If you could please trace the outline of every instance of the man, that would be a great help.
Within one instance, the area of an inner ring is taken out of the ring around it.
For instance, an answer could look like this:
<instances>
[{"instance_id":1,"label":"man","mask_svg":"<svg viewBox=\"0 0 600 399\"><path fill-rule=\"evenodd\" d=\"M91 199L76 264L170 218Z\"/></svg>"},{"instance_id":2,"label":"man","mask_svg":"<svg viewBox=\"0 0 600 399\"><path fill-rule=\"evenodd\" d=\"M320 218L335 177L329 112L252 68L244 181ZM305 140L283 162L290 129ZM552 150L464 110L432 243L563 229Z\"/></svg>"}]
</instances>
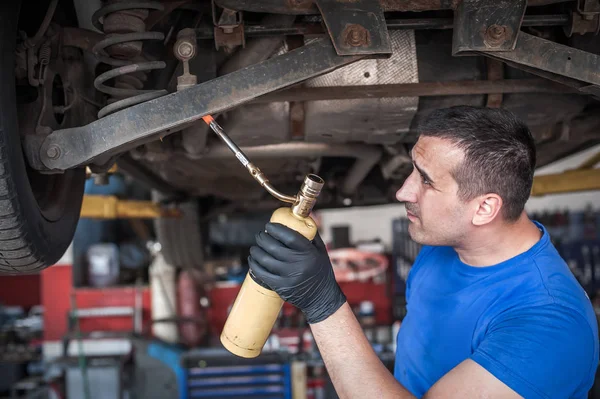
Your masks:
<instances>
[{"instance_id":1,"label":"man","mask_svg":"<svg viewBox=\"0 0 600 399\"><path fill-rule=\"evenodd\" d=\"M552 245L545 227L528 219L523 209L531 190L535 160L535 146L528 128L506 110L469 107L456 107L435 111L420 127L420 136L412 151L414 170L397 193L397 199L406 204L411 239L425 245L412 268L407 283L408 312L399 332L394 377L387 371L372 350L335 280L323 242L317 236L313 243L282 225L270 224L257 237L257 246L251 248L249 262L253 274L305 313L337 392L343 398L517 398L585 398L593 382L598 360L598 335L596 318L588 298Z\"/></svg>"}]
</instances>

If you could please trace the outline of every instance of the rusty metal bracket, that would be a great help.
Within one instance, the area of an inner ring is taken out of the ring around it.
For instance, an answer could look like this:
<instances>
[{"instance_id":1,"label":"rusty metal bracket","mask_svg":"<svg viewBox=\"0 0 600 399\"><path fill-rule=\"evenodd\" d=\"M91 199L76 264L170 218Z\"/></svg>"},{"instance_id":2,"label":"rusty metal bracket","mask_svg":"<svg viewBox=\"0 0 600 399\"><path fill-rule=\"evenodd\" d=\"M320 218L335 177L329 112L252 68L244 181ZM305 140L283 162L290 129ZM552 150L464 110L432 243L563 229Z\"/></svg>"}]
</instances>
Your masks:
<instances>
[{"instance_id":1,"label":"rusty metal bracket","mask_svg":"<svg viewBox=\"0 0 600 399\"><path fill-rule=\"evenodd\" d=\"M577 0L577 10L583 17L587 19L595 16L600 15L600 1L596 0Z\"/></svg>"},{"instance_id":2,"label":"rusty metal bracket","mask_svg":"<svg viewBox=\"0 0 600 399\"><path fill-rule=\"evenodd\" d=\"M569 25L564 28L565 33L569 38L574 34L579 34L594 33L596 36L600 30L600 0L578 0L572 12L571 10Z\"/></svg>"},{"instance_id":3,"label":"rusty metal bracket","mask_svg":"<svg viewBox=\"0 0 600 399\"><path fill-rule=\"evenodd\" d=\"M305 15L311 15L318 14L318 8L313 4L317 1L311 0L216 0L217 4L223 7L251 12L262 12L280 14ZM406 12L413 12L437 10L448 9L453 9L460 0L430 0L426 1L420 0L372 0L373 3L379 3L385 12L397 11ZM347 6L354 6L354 1L350 2L346 1Z\"/></svg>"},{"instance_id":4,"label":"rusty metal bracket","mask_svg":"<svg viewBox=\"0 0 600 399\"><path fill-rule=\"evenodd\" d=\"M497 60L490 58L486 58L487 80L492 81L499 81L503 80L504 76L504 64ZM487 94L486 106L490 108L500 108L502 104L503 100L503 95L504 94L500 93Z\"/></svg>"},{"instance_id":5,"label":"rusty metal bracket","mask_svg":"<svg viewBox=\"0 0 600 399\"><path fill-rule=\"evenodd\" d=\"M540 71L584 82L596 86L600 85L600 56L592 53L587 52L563 45L522 32L520 32L518 41L514 51L498 52L482 52L484 55L530 68L526 70L533 72ZM547 75L540 73L543 77L547 77Z\"/></svg>"},{"instance_id":6,"label":"rusty metal bracket","mask_svg":"<svg viewBox=\"0 0 600 399\"><path fill-rule=\"evenodd\" d=\"M527 0L463 0L457 7L455 11L452 55L462 55L480 51L493 52L509 51L514 49L517 38L527 5Z\"/></svg>"},{"instance_id":7,"label":"rusty metal bracket","mask_svg":"<svg viewBox=\"0 0 600 399\"><path fill-rule=\"evenodd\" d=\"M227 75L196 85L185 90L155 99L117 112L84 126L54 131L45 139L40 148L38 143L25 141L26 146L34 146L27 153L37 152L42 163L50 170L65 170L92 163L101 163L110 157L167 134L173 133L209 114L217 114L263 95L328 72L361 59L361 56L338 56L329 39L317 39L312 43L284 54L233 72Z\"/></svg>"},{"instance_id":8,"label":"rusty metal bracket","mask_svg":"<svg viewBox=\"0 0 600 399\"><path fill-rule=\"evenodd\" d=\"M389 35L386 24L384 13L379 3L371 0L353 0L350 7L347 2L336 0L316 0L327 28L336 50L339 55L374 54L388 54L392 52Z\"/></svg>"},{"instance_id":9,"label":"rusty metal bracket","mask_svg":"<svg viewBox=\"0 0 600 399\"><path fill-rule=\"evenodd\" d=\"M226 8L223 8L219 17L217 18L218 12L214 1L212 1L212 10L214 29L214 38L216 50L222 47L231 48L239 46L245 47L245 37L243 17L242 12Z\"/></svg>"}]
</instances>

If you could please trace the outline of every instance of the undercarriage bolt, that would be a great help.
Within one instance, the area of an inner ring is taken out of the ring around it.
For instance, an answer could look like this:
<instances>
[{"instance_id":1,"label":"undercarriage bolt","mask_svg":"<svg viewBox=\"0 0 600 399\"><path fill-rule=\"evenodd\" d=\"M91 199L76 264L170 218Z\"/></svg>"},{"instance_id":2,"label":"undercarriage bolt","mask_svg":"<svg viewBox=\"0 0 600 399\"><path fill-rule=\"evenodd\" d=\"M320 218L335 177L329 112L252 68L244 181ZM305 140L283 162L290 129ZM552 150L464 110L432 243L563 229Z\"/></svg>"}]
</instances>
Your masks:
<instances>
[{"instance_id":1,"label":"undercarriage bolt","mask_svg":"<svg viewBox=\"0 0 600 399\"><path fill-rule=\"evenodd\" d=\"M185 28L178 32L177 40L174 46L174 53L177 59L181 61L187 61L195 56L197 51L196 44L195 32L193 29Z\"/></svg>"},{"instance_id":2,"label":"undercarriage bolt","mask_svg":"<svg viewBox=\"0 0 600 399\"><path fill-rule=\"evenodd\" d=\"M368 44L368 31L362 26L357 24L353 24L348 26L345 30L345 42L352 47L356 47L363 46Z\"/></svg>"},{"instance_id":3,"label":"undercarriage bolt","mask_svg":"<svg viewBox=\"0 0 600 399\"><path fill-rule=\"evenodd\" d=\"M498 24L493 24L488 27L485 32L485 44L489 47L498 47L502 45L508 38L508 32L506 26L496 25Z\"/></svg>"},{"instance_id":4,"label":"undercarriage bolt","mask_svg":"<svg viewBox=\"0 0 600 399\"><path fill-rule=\"evenodd\" d=\"M505 34L506 30L505 27L498 25L494 24L489 27L488 30L490 38L494 39L498 39L502 38Z\"/></svg>"},{"instance_id":5,"label":"undercarriage bolt","mask_svg":"<svg viewBox=\"0 0 600 399\"><path fill-rule=\"evenodd\" d=\"M59 146L55 145L50 145L46 151L46 153L47 157L54 160L60 158L61 154L61 150Z\"/></svg>"},{"instance_id":6,"label":"undercarriage bolt","mask_svg":"<svg viewBox=\"0 0 600 399\"><path fill-rule=\"evenodd\" d=\"M194 48L193 44L187 41L183 40L184 41L180 41L177 45L177 50L176 48L178 58L187 59L189 59L193 57L194 53Z\"/></svg>"}]
</instances>

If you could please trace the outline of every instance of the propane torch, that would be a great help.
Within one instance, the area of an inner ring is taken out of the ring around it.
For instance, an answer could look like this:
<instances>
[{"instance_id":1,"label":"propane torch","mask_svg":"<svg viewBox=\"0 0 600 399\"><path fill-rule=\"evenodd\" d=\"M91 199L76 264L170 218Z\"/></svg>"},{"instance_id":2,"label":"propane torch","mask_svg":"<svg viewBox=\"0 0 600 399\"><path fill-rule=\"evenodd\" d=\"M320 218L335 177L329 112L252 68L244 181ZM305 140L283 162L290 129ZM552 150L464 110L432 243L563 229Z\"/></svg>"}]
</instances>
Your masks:
<instances>
[{"instance_id":1,"label":"propane torch","mask_svg":"<svg viewBox=\"0 0 600 399\"><path fill-rule=\"evenodd\" d=\"M247 358L252 358L259 355L271 331L283 304L283 300L273 291L249 272L243 283L229 314L220 338L222 343L228 351L236 355ZM227 146L255 180L278 200L292 204L292 206L279 208L272 214L270 222L282 224L298 232L311 241L317 233L317 227L315 221L309 216L324 184L323 179L314 174L306 175L302 185L296 196L285 195L274 188L264 174L247 157L243 152L231 139L210 114L202 118Z\"/></svg>"}]
</instances>

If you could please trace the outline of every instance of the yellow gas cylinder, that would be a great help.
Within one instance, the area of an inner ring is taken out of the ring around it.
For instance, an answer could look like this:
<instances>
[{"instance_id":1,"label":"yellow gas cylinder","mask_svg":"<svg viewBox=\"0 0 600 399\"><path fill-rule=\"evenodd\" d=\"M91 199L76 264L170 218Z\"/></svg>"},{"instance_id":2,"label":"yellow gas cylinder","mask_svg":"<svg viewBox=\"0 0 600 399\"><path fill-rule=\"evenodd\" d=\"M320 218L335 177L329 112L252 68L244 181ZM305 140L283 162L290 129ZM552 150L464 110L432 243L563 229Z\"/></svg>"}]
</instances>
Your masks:
<instances>
[{"instance_id":1,"label":"yellow gas cylinder","mask_svg":"<svg viewBox=\"0 0 600 399\"><path fill-rule=\"evenodd\" d=\"M255 280L251 273L248 273L243 283L229 314L220 338L225 348L235 355L246 358L253 358L259 355L268 338L284 302L276 293ZM324 183L320 177L312 175L307 175L297 197L297 202L291 207L278 208L272 215L270 221L274 223L280 223L298 232L311 241L317 233L317 227L315 222L309 215Z\"/></svg>"}]
</instances>

